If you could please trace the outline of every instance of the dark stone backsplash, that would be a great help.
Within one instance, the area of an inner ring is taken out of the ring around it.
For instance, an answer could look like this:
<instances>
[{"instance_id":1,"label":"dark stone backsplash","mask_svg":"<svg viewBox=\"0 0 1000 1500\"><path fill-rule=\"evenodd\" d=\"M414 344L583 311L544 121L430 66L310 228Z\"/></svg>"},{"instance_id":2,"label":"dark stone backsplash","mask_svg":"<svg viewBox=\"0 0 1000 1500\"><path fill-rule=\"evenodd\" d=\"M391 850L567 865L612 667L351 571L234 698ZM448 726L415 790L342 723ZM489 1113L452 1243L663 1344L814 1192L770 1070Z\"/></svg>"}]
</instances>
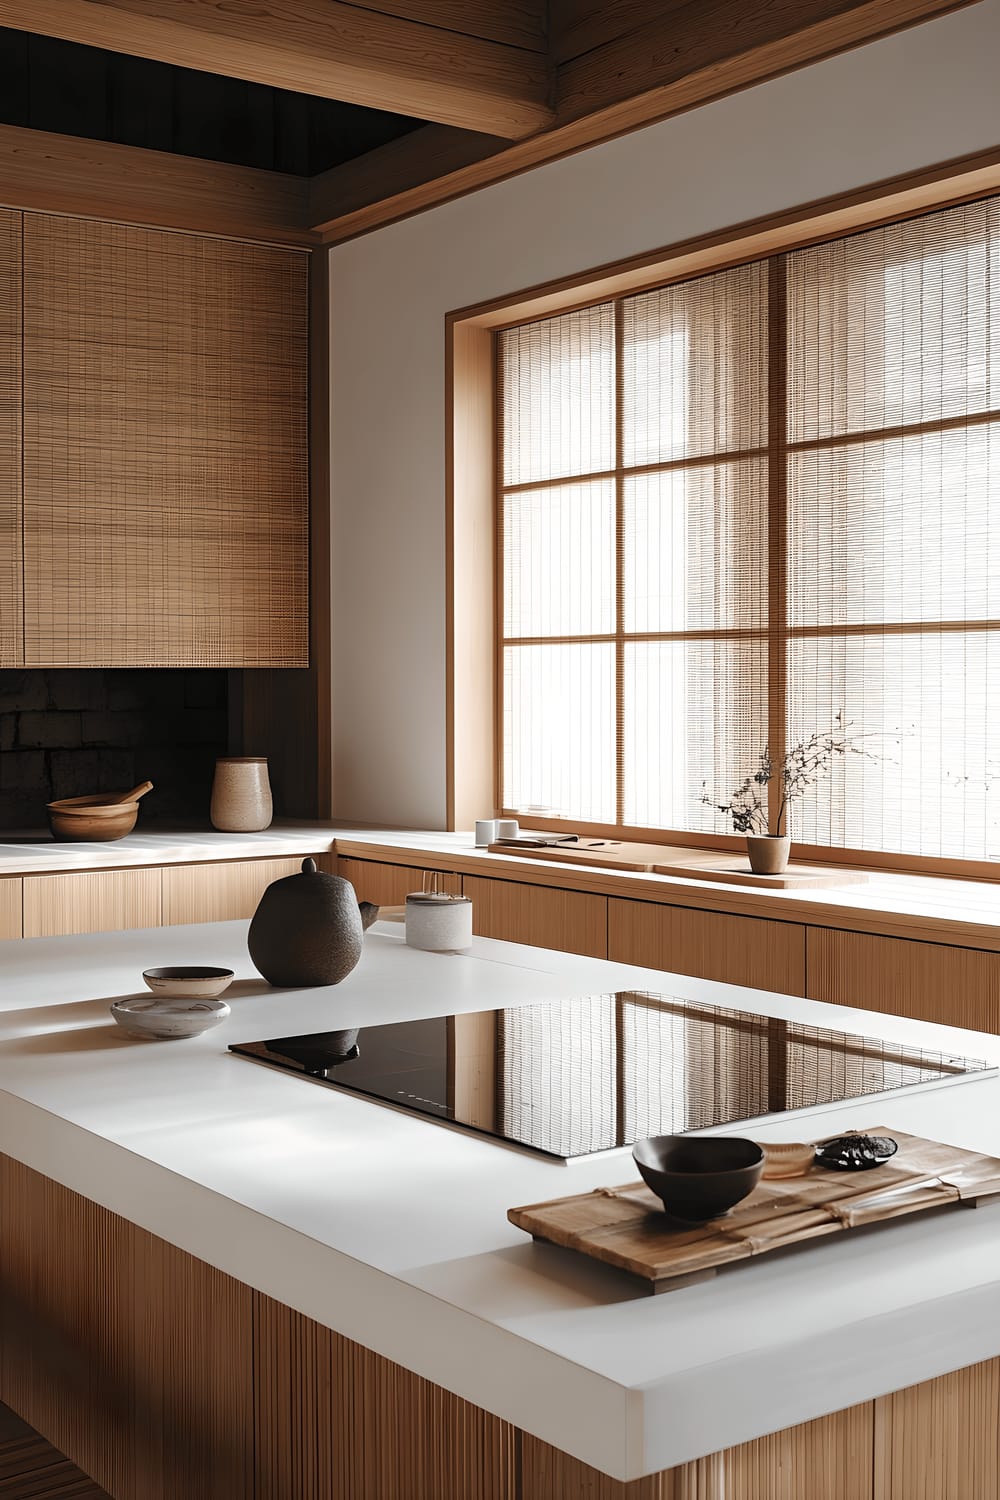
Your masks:
<instances>
[{"instance_id":1,"label":"dark stone backsplash","mask_svg":"<svg viewBox=\"0 0 1000 1500\"><path fill-rule=\"evenodd\" d=\"M208 827L208 808L215 757L228 753L228 673L224 670L81 670L13 669L0 672L0 831L40 829L46 826L46 803L57 798L125 790L148 778L155 788L141 803L139 827L181 822Z\"/></svg>"}]
</instances>

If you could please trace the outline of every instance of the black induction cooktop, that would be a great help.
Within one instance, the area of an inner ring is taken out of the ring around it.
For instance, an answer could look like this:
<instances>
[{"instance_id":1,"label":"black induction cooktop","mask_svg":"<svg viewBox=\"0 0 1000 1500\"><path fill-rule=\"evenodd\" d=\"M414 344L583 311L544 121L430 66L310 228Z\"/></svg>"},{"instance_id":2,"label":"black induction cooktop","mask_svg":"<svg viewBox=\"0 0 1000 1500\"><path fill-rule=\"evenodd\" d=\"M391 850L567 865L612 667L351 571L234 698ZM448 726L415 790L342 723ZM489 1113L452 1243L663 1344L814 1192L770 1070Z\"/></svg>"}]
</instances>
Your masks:
<instances>
[{"instance_id":1,"label":"black induction cooktop","mask_svg":"<svg viewBox=\"0 0 1000 1500\"><path fill-rule=\"evenodd\" d=\"M645 1136L674 1133L911 1088L951 1082L996 1070L985 1061L952 1056L888 1041L645 992L592 994L559 1002L401 1022L232 1045L234 1053L306 1078L562 1159L628 1145Z\"/></svg>"}]
</instances>

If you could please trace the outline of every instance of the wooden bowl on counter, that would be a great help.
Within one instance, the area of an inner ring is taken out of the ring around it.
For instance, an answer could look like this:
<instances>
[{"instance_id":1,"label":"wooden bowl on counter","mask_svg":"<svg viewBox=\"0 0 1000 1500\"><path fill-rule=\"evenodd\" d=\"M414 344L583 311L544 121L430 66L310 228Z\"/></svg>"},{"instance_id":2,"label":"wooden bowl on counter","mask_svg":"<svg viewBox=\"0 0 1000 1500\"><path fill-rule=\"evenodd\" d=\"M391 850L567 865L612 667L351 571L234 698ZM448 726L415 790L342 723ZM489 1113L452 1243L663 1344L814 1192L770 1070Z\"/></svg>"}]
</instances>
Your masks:
<instances>
[{"instance_id":1,"label":"wooden bowl on counter","mask_svg":"<svg viewBox=\"0 0 1000 1500\"><path fill-rule=\"evenodd\" d=\"M145 782L125 793L117 794L98 794L54 801L47 805L50 828L54 839L61 841L112 841L122 838L132 831L137 820L140 798L152 789L152 782Z\"/></svg>"}]
</instances>

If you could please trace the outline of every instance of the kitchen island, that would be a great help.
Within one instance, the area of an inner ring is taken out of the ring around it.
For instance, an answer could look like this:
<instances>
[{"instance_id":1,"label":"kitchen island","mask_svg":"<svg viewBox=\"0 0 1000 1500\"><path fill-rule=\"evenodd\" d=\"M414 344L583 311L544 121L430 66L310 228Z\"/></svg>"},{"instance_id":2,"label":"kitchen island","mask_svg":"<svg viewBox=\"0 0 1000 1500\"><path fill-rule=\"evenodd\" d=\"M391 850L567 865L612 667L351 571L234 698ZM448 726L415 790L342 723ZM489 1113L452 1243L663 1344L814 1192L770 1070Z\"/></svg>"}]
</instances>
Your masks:
<instances>
[{"instance_id":1,"label":"kitchen island","mask_svg":"<svg viewBox=\"0 0 1000 1500\"><path fill-rule=\"evenodd\" d=\"M989 1500L998 1494L997 1405L1000 1382L1000 1209L944 1212L866 1229L741 1265L709 1282L650 1299L625 1275L529 1239L506 1221L507 1208L634 1178L627 1149L558 1163L253 1064L228 1053L230 1043L400 1019L517 1006L600 992L645 989L1000 1062L998 1038L480 938L465 956L411 951L397 925L377 923L358 969L336 990L273 991L252 971L242 922L8 943L0 947L0 1181L3 1313L0 1397L120 1500L370 1497L374 1500L556 1500L577 1495L744 1500ZM845 1128L883 1125L1000 1155L1000 1080L990 1076L753 1125L759 1140L809 1139ZM132 1042L110 1020L109 1001L141 990L141 970L155 964L203 962L234 967L230 1019L201 1038L180 1042Z\"/></svg>"}]
</instances>

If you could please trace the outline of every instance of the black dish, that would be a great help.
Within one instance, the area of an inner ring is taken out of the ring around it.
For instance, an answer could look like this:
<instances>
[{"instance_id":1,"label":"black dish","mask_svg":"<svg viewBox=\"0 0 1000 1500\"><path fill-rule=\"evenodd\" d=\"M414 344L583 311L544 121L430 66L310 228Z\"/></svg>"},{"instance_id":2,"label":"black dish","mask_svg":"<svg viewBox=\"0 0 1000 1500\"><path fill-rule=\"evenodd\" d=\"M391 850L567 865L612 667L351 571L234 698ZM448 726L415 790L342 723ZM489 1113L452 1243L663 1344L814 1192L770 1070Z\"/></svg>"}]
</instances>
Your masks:
<instances>
[{"instance_id":1,"label":"black dish","mask_svg":"<svg viewBox=\"0 0 1000 1500\"><path fill-rule=\"evenodd\" d=\"M651 1137L635 1143L633 1156L643 1180L661 1200L668 1215L688 1223L699 1223L723 1215L752 1192L760 1179L764 1164L764 1151L757 1143L745 1138L667 1135Z\"/></svg>"},{"instance_id":2,"label":"black dish","mask_svg":"<svg viewBox=\"0 0 1000 1500\"><path fill-rule=\"evenodd\" d=\"M858 1133L839 1136L826 1141L818 1148L814 1159L816 1165L830 1170L849 1171L869 1170L881 1165L895 1154L898 1148L897 1142L889 1137Z\"/></svg>"}]
</instances>

